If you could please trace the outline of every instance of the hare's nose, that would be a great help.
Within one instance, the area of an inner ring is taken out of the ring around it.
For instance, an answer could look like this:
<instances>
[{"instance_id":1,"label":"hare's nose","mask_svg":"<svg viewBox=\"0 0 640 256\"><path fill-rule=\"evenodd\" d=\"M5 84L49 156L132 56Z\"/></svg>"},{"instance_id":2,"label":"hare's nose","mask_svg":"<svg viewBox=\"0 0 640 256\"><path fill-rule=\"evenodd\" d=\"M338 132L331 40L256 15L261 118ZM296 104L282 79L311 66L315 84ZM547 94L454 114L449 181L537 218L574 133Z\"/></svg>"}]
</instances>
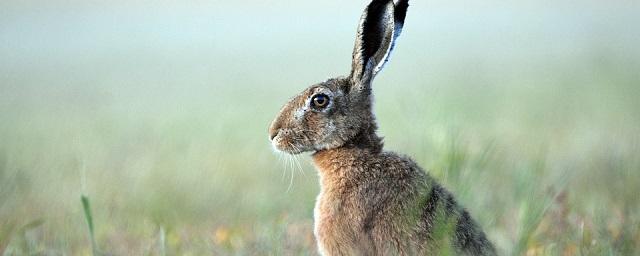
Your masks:
<instances>
[{"instance_id":1,"label":"hare's nose","mask_svg":"<svg viewBox=\"0 0 640 256\"><path fill-rule=\"evenodd\" d=\"M280 130L281 126L279 122L273 122L269 129L269 139L272 140L277 136Z\"/></svg>"},{"instance_id":2,"label":"hare's nose","mask_svg":"<svg viewBox=\"0 0 640 256\"><path fill-rule=\"evenodd\" d=\"M270 140L273 140L277 135L279 131L279 129L277 130L271 130L270 128L270 132L269 136Z\"/></svg>"}]
</instances>

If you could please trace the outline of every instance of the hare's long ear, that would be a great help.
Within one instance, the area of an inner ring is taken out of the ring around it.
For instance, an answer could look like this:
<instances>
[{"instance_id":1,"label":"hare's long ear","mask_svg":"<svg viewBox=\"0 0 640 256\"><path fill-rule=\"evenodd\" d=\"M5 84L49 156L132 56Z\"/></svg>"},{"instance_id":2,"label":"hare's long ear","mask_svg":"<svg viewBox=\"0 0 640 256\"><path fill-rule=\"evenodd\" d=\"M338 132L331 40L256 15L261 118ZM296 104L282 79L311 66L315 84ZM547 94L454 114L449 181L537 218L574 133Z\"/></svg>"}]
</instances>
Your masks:
<instances>
[{"instance_id":1,"label":"hare's long ear","mask_svg":"<svg viewBox=\"0 0 640 256\"><path fill-rule=\"evenodd\" d=\"M373 79L382 68L388 59L393 48L394 44L402 29L408 6L408 0L399 0L396 4L391 0L373 0L367 7L362 14L356 38L353 54L351 77L352 84L356 89L361 90L369 88Z\"/></svg>"}]
</instances>

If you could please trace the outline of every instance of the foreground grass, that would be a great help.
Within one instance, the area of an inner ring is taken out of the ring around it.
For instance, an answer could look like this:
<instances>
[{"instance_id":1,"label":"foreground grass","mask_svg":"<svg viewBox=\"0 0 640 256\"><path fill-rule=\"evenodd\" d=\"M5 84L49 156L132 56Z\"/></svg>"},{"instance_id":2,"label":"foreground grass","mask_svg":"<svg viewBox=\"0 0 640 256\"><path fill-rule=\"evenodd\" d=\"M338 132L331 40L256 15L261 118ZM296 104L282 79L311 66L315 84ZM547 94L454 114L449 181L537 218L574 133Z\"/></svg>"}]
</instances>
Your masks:
<instances>
[{"instance_id":1,"label":"foreground grass","mask_svg":"<svg viewBox=\"0 0 640 256\"><path fill-rule=\"evenodd\" d=\"M20 115L4 116L2 146L0 150L1 204L0 247L6 255L27 254L90 254L93 249L83 210L77 199L84 188L91 197L96 242L107 254L242 254L311 254L315 251L312 233L312 206L318 189L315 173L306 156L299 159L304 173L272 153L266 140L264 128L278 106L274 105L254 119L246 120L253 108L239 107L233 116L214 111L157 118L135 113L131 119L112 110L64 115L55 118L35 113L26 118ZM395 96L389 92L378 104L382 133L386 135L388 148L409 154L456 194L503 253L543 255L630 255L640 251L640 201L637 197L640 165L637 130L632 123L582 125L585 120L568 120L576 124L553 123L539 124L523 120L519 114L468 122L464 127L440 120L438 111L428 111L435 103L417 107L416 113L406 111L405 106L385 107ZM508 103L510 107L526 109L526 104ZM292 186L288 190L290 175L294 175ZM486 111L494 111L504 106L498 105ZM419 95L406 101L418 101Z\"/></svg>"}]
</instances>

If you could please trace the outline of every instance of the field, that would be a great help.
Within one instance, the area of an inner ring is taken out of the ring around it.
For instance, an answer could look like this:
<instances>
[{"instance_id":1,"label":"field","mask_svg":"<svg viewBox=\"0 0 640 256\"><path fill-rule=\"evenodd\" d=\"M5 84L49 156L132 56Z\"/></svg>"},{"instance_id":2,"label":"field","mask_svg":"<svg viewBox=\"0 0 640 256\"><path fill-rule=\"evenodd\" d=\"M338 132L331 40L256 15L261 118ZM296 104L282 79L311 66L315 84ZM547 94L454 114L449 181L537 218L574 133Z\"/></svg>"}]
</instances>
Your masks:
<instances>
[{"instance_id":1,"label":"field","mask_svg":"<svg viewBox=\"0 0 640 256\"><path fill-rule=\"evenodd\" d=\"M291 156L274 153L267 137L268 124L288 98L312 83L349 72L353 37L359 15L366 1L276 2L214 0L210 2L129 3L4 1L0 3L0 255L315 255L311 212L318 189L317 176L308 155ZM640 253L640 26L640 4L629 1L584 1L577 3L566 1L542 4L525 1L507 4L501 2L415 1L410 8L405 28L390 62L374 83L375 109L386 148L409 155L454 193L487 233L503 255L635 255ZM84 194L89 200L95 235L94 249L81 199Z\"/></svg>"}]
</instances>

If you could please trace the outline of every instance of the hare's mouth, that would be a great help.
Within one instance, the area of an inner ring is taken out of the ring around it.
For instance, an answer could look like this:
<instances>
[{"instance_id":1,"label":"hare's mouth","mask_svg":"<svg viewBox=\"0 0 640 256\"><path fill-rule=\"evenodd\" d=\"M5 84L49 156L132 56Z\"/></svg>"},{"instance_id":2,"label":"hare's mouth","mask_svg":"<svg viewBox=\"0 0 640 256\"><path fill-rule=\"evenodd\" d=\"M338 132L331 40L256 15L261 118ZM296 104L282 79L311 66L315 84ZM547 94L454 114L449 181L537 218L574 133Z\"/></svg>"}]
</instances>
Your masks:
<instances>
[{"instance_id":1,"label":"hare's mouth","mask_svg":"<svg viewBox=\"0 0 640 256\"><path fill-rule=\"evenodd\" d=\"M272 141L272 145L275 151L291 154L294 155L304 152L304 151L292 144L282 144L274 143L274 141Z\"/></svg>"},{"instance_id":2,"label":"hare's mouth","mask_svg":"<svg viewBox=\"0 0 640 256\"><path fill-rule=\"evenodd\" d=\"M304 147L297 145L294 143L278 135L278 136L274 137L271 141L272 146L275 151L286 153L294 155L299 154L303 152L305 152Z\"/></svg>"}]
</instances>

